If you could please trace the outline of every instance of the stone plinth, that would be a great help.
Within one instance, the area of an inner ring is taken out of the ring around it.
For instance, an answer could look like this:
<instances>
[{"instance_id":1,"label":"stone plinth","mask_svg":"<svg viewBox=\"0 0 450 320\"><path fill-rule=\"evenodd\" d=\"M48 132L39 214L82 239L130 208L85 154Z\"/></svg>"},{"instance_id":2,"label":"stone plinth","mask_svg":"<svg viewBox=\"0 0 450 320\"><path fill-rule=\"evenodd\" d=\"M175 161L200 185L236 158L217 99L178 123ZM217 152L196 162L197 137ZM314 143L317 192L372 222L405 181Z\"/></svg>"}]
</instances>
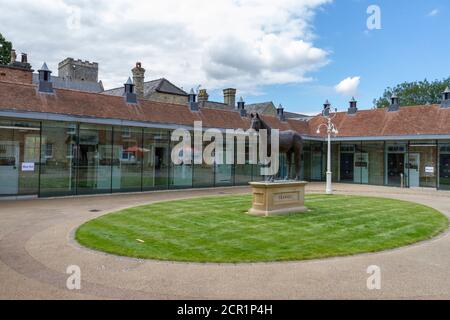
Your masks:
<instances>
[{"instance_id":1,"label":"stone plinth","mask_svg":"<svg viewBox=\"0 0 450 320\"><path fill-rule=\"evenodd\" d=\"M281 215L285 214L305 212L308 209L304 206L305 188L308 182L290 181L283 181L281 182L251 182L253 199L253 206L248 213L252 215L263 216Z\"/></svg>"}]
</instances>

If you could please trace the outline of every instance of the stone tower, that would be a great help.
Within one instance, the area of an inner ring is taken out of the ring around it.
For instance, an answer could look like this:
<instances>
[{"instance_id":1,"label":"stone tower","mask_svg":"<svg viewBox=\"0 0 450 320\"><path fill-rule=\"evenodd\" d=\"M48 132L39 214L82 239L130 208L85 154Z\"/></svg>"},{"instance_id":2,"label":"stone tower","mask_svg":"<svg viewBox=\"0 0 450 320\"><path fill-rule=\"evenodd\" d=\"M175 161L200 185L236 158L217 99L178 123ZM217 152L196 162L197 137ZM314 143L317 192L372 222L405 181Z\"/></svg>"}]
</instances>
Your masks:
<instances>
[{"instance_id":1,"label":"stone tower","mask_svg":"<svg viewBox=\"0 0 450 320\"><path fill-rule=\"evenodd\" d=\"M135 91L136 95L140 98L144 98L144 92L145 70L140 62L136 62L136 67L132 69L133 79L133 81L135 85Z\"/></svg>"},{"instance_id":2,"label":"stone tower","mask_svg":"<svg viewBox=\"0 0 450 320\"><path fill-rule=\"evenodd\" d=\"M67 58L58 64L58 76L64 80L73 81L83 81L98 82L98 63L86 61L79 60L75 60L72 58Z\"/></svg>"}]
</instances>

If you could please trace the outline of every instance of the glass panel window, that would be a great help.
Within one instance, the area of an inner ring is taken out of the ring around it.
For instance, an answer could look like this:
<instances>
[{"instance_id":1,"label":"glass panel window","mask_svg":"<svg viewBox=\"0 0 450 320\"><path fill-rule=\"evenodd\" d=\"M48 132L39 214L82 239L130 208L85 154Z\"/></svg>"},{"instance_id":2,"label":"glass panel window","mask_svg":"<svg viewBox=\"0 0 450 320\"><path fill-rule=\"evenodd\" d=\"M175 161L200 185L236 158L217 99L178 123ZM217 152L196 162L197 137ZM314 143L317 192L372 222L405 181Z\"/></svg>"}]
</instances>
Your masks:
<instances>
[{"instance_id":1,"label":"glass panel window","mask_svg":"<svg viewBox=\"0 0 450 320\"><path fill-rule=\"evenodd\" d=\"M408 177L409 187L426 187L437 188L437 176L438 172L437 163L437 147L435 141L411 141L409 145L407 168L406 172Z\"/></svg>"},{"instance_id":2,"label":"glass panel window","mask_svg":"<svg viewBox=\"0 0 450 320\"><path fill-rule=\"evenodd\" d=\"M311 180L314 181L321 181L323 176L322 171L323 173L323 169L324 163L322 158L323 156L323 151L322 146L324 145L320 142L311 142Z\"/></svg>"},{"instance_id":3,"label":"glass panel window","mask_svg":"<svg viewBox=\"0 0 450 320\"><path fill-rule=\"evenodd\" d=\"M77 139L76 130L73 129L75 125L71 124L54 122L42 122L41 159L41 165L40 192L41 196L71 195L76 193L76 181L77 177L76 164L76 158L68 156L68 150L71 150L71 154L75 153L75 147L77 143ZM47 148L50 144L52 152L51 157L47 157L48 153Z\"/></svg>"},{"instance_id":4,"label":"glass panel window","mask_svg":"<svg viewBox=\"0 0 450 320\"><path fill-rule=\"evenodd\" d=\"M0 196L11 195L36 195L38 192L40 148L40 126L39 122L20 121L0 120Z\"/></svg>"},{"instance_id":5,"label":"glass panel window","mask_svg":"<svg viewBox=\"0 0 450 320\"><path fill-rule=\"evenodd\" d=\"M309 141L304 141L303 149L302 162L302 175L304 180L307 181L311 181L311 173L312 169L311 160L311 142Z\"/></svg>"},{"instance_id":6,"label":"glass panel window","mask_svg":"<svg viewBox=\"0 0 450 320\"><path fill-rule=\"evenodd\" d=\"M362 167L364 171L366 167L368 168L367 178L366 176L366 172L364 172L362 183L367 183L373 185L384 185L384 142L367 142L362 142L361 152L364 156L363 161L367 162L367 166L364 165Z\"/></svg>"},{"instance_id":7,"label":"glass panel window","mask_svg":"<svg viewBox=\"0 0 450 320\"><path fill-rule=\"evenodd\" d=\"M385 184L391 186L407 186L407 182L405 170L406 165L407 161L407 143L403 142L395 143L390 142L386 144L385 163Z\"/></svg>"},{"instance_id":8,"label":"glass panel window","mask_svg":"<svg viewBox=\"0 0 450 320\"><path fill-rule=\"evenodd\" d=\"M114 140L112 154L113 163L112 174L112 187L113 191L140 191L142 188L142 179L143 169L142 165L144 156L149 150L142 146L143 132L142 128L114 127Z\"/></svg>"},{"instance_id":9,"label":"glass panel window","mask_svg":"<svg viewBox=\"0 0 450 320\"><path fill-rule=\"evenodd\" d=\"M172 188L188 188L193 186L193 172L192 168L193 158L193 154L194 154L192 146L180 151L179 157L183 158L186 152L191 156L191 164L182 162L183 163L175 165L170 159L170 182L169 186ZM172 153L172 148L179 143L171 141L170 146L171 147L170 154Z\"/></svg>"},{"instance_id":10,"label":"glass panel window","mask_svg":"<svg viewBox=\"0 0 450 320\"><path fill-rule=\"evenodd\" d=\"M81 124L79 132L78 161L78 194L103 193L111 192L112 154L112 127L89 125ZM67 152L67 158L73 157L74 145L68 145Z\"/></svg>"},{"instance_id":11,"label":"glass panel window","mask_svg":"<svg viewBox=\"0 0 450 320\"><path fill-rule=\"evenodd\" d=\"M440 143L439 148L439 189L444 190L450 190L450 142L448 143Z\"/></svg>"},{"instance_id":12,"label":"glass panel window","mask_svg":"<svg viewBox=\"0 0 450 320\"><path fill-rule=\"evenodd\" d=\"M143 156L143 186L144 190L164 189L168 189L168 174L170 157L169 150L169 133L167 130L153 129L145 129L144 133Z\"/></svg>"},{"instance_id":13,"label":"glass panel window","mask_svg":"<svg viewBox=\"0 0 450 320\"><path fill-rule=\"evenodd\" d=\"M233 167L235 167L231 164L226 164L226 157L228 152L233 157L232 150L227 150L226 144L224 145L223 158L223 164L216 164L215 167L215 185L218 186L228 186L233 185Z\"/></svg>"},{"instance_id":14,"label":"glass panel window","mask_svg":"<svg viewBox=\"0 0 450 320\"><path fill-rule=\"evenodd\" d=\"M193 173L193 186L196 187L210 187L214 186L214 165L209 165L205 163L203 159L200 160L202 160L202 164L194 164ZM204 142L203 147L203 151L205 150L206 146L207 146L212 142Z\"/></svg>"},{"instance_id":15,"label":"glass panel window","mask_svg":"<svg viewBox=\"0 0 450 320\"><path fill-rule=\"evenodd\" d=\"M249 157L249 146L248 139L245 143L237 138L235 145L235 169L234 177L236 185L248 185L248 183L252 181L252 169L253 165L250 164ZM240 149L244 150L245 156L245 163L237 164L237 154ZM259 177L259 175L261 174L257 173ZM239 148L238 146L239 143Z\"/></svg>"}]
</instances>

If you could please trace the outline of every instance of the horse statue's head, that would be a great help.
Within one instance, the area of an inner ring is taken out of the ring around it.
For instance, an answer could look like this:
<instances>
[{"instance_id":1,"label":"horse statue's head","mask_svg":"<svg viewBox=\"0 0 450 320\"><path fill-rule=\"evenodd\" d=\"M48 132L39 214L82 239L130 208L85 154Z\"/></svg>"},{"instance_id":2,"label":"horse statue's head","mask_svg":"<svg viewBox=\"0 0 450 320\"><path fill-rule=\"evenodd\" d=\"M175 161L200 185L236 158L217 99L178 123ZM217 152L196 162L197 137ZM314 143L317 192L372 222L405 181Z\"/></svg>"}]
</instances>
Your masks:
<instances>
[{"instance_id":1,"label":"horse statue's head","mask_svg":"<svg viewBox=\"0 0 450 320\"><path fill-rule=\"evenodd\" d=\"M260 129L264 129L264 127L263 122L258 113L254 114L252 112L251 117L251 124L250 129L252 129L258 132L259 132Z\"/></svg>"}]
</instances>

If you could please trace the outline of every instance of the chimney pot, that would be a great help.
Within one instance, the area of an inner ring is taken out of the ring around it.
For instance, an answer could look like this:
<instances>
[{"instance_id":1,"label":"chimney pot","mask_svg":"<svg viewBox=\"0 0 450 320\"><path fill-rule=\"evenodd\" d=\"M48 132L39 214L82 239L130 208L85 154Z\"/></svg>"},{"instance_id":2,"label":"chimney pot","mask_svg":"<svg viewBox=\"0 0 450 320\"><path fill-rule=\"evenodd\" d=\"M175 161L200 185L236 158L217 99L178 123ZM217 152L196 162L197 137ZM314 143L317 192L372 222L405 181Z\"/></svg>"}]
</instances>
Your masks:
<instances>
[{"instance_id":1,"label":"chimney pot","mask_svg":"<svg viewBox=\"0 0 450 320\"><path fill-rule=\"evenodd\" d=\"M233 88L228 88L223 90L224 98L224 103L234 108L236 107L236 92L237 90Z\"/></svg>"},{"instance_id":2,"label":"chimney pot","mask_svg":"<svg viewBox=\"0 0 450 320\"><path fill-rule=\"evenodd\" d=\"M17 59L17 55L15 49L13 49L12 48L11 53L10 63L13 64L15 63Z\"/></svg>"},{"instance_id":3,"label":"chimney pot","mask_svg":"<svg viewBox=\"0 0 450 320\"><path fill-rule=\"evenodd\" d=\"M142 66L141 62L137 62L135 68L132 69L133 79L133 80L135 87L135 92L138 98L144 98L144 91L145 71L146 71Z\"/></svg>"},{"instance_id":4,"label":"chimney pot","mask_svg":"<svg viewBox=\"0 0 450 320\"><path fill-rule=\"evenodd\" d=\"M27 55L26 53L22 53L21 56L21 62L25 64L29 63L28 62Z\"/></svg>"},{"instance_id":5,"label":"chimney pot","mask_svg":"<svg viewBox=\"0 0 450 320\"><path fill-rule=\"evenodd\" d=\"M209 94L208 94L206 89L200 89L198 95L198 101L201 102L208 101L209 97Z\"/></svg>"}]
</instances>

